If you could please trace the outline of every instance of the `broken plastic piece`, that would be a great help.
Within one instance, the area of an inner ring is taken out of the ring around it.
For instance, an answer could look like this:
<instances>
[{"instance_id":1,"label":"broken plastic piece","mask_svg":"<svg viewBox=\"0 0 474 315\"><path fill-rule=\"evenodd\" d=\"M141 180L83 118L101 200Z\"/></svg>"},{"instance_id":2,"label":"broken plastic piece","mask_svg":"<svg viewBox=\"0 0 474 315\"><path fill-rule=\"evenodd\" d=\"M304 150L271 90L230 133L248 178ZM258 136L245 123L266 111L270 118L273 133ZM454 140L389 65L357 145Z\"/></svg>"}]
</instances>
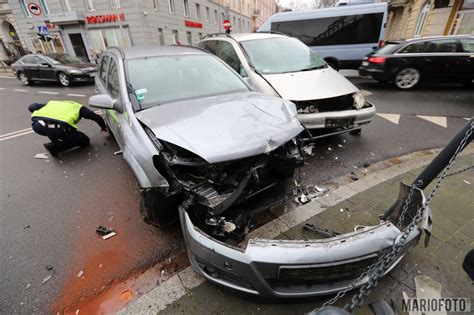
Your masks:
<instances>
[{"instance_id":1,"label":"broken plastic piece","mask_svg":"<svg viewBox=\"0 0 474 315\"><path fill-rule=\"evenodd\" d=\"M45 265L46 269L50 271L53 270L53 266L51 265L46 265L46 267Z\"/></svg>"},{"instance_id":2,"label":"broken plastic piece","mask_svg":"<svg viewBox=\"0 0 474 315\"><path fill-rule=\"evenodd\" d=\"M43 279L42 284L44 284L50 280L52 276L52 274L51 274L47 276Z\"/></svg>"},{"instance_id":3,"label":"broken plastic piece","mask_svg":"<svg viewBox=\"0 0 474 315\"><path fill-rule=\"evenodd\" d=\"M355 172L351 172L351 179L355 181L357 181L359 179Z\"/></svg>"},{"instance_id":4,"label":"broken plastic piece","mask_svg":"<svg viewBox=\"0 0 474 315\"><path fill-rule=\"evenodd\" d=\"M117 155L122 154L122 150L121 150L114 152L114 155Z\"/></svg>"},{"instance_id":5,"label":"broken plastic piece","mask_svg":"<svg viewBox=\"0 0 474 315\"><path fill-rule=\"evenodd\" d=\"M102 235L102 239L106 240L116 235L116 232L112 232L107 234L103 236Z\"/></svg>"},{"instance_id":6,"label":"broken plastic piece","mask_svg":"<svg viewBox=\"0 0 474 315\"><path fill-rule=\"evenodd\" d=\"M34 158L37 159L49 159L49 158L46 153L39 153L35 155Z\"/></svg>"},{"instance_id":7,"label":"broken plastic piece","mask_svg":"<svg viewBox=\"0 0 474 315\"><path fill-rule=\"evenodd\" d=\"M81 278L84 274L83 270L81 270L77 275L77 277Z\"/></svg>"}]
</instances>

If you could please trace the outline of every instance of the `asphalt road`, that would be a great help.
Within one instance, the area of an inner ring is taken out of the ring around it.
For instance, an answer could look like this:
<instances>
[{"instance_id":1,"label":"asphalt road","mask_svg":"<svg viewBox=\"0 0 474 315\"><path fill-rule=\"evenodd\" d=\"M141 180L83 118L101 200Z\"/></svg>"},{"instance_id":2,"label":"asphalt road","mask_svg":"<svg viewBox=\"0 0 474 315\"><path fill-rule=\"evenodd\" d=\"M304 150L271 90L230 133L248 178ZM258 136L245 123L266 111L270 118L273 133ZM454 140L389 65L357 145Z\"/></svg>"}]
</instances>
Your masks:
<instances>
[{"instance_id":1,"label":"asphalt road","mask_svg":"<svg viewBox=\"0 0 474 315\"><path fill-rule=\"evenodd\" d=\"M94 92L93 86L86 85L63 88L49 83L24 88L19 81L0 75L0 173L1 177L0 238L0 307L1 313L42 313L57 310L91 296L114 281L124 279L182 250L183 246L179 227L159 230L145 224L138 211L139 191L132 173L120 155L113 155L119 149L114 142L108 139L92 121L81 121L78 128L90 136L92 144L89 148L72 152L58 159L41 160L33 157L38 153L46 152L42 145L47 140L29 131L30 121L27 106L33 102L45 102L49 99L70 99L85 103ZM304 183L318 183L349 172L356 166L360 167L366 162L373 162L419 150L441 146L447 143L467 121L462 118L474 116L474 91L454 86L426 86L413 91L399 91L366 79L350 77L353 82L368 95L367 99L376 104L378 113L391 115L376 116L372 123L364 128L361 136L342 135L316 141L315 157L309 158L301 173ZM101 224L115 228L118 235L105 241L96 235L95 228ZM416 115L434 116L428 118L436 124Z\"/></svg>"}]
</instances>

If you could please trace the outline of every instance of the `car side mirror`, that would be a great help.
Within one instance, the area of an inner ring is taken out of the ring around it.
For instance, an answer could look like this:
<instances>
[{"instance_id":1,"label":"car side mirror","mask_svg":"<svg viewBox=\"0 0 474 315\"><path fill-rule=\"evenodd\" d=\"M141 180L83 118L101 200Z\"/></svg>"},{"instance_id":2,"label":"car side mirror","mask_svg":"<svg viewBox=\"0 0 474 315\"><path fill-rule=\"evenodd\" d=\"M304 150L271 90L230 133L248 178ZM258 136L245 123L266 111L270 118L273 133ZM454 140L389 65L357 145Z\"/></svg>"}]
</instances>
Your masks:
<instances>
[{"instance_id":1,"label":"car side mirror","mask_svg":"<svg viewBox=\"0 0 474 315\"><path fill-rule=\"evenodd\" d=\"M90 97L88 102L89 106L96 108L103 109L108 109L117 110L117 108L116 103L117 103L116 99L112 99L109 95L105 94L100 94L102 95L95 95Z\"/></svg>"}]
</instances>

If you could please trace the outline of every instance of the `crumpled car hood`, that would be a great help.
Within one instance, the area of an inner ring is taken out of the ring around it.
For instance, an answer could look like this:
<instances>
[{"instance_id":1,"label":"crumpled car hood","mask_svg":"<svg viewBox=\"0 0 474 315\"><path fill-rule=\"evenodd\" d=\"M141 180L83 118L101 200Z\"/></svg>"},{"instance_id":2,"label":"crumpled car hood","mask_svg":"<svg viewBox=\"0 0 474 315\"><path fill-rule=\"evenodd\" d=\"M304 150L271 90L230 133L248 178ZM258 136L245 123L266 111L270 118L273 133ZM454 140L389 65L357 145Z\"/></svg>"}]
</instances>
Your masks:
<instances>
[{"instance_id":1,"label":"crumpled car hood","mask_svg":"<svg viewBox=\"0 0 474 315\"><path fill-rule=\"evenodd\" d=\"M324 69L318 69L311 71L263 75L264 78L269 82L282 98L294 101L300 101L320 99L330 98L344 95L358 91L358 90L350 81L333 69L329 67Z\"/></svg>"},{"instance_id":2,"label":"crumpled car hood","mask_svg":"<svg viewBox=\"0 0 474 315\"><path fill-rule=\"evenodd\" d=\"M151 129L157 138L172 143L196 154L204 159L209 163L214 163L228 161L270 152L298 135L303 129L296 117L296 109L293 103L278 98L267 96L252 92L216 96L164 104L138 112L136 116L141 122Z\"/></svg>"}]
</instances>

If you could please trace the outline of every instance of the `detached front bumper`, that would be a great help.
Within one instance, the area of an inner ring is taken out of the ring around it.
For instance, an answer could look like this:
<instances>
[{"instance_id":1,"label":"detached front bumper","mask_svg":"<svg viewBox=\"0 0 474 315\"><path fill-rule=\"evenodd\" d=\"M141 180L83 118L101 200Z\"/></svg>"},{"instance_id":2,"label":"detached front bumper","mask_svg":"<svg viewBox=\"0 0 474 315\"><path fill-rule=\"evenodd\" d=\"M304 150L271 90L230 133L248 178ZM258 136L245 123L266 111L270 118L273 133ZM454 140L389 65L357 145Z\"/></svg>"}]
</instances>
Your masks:
<instances>
[{"instance_id":1,"label":"detached front bumper","mask_svg":"<svg viewBox=\"0 0 474 315\"><path fill-rule=\"evenodd\" d=\"M299 240L274 240L250 239L246 249L236 248L219 241L213 239L195 226L186 211L180 208L180 219L189 258L194 270L208 280L220 285L253 295L272 298L291 298L315 296L333 294L347 287L370 265L386 250L390 248L401 233L392 223L388 222L332 238L305 241ZM408 249L416 244L421 234L419 229L415 228L409 236L407 242L411 246L406 246L387 272L391 270L401 259ZM362 279L356 286L364 284L369 279Z\"/></svg>"},{"instance_id":2,"label":"detached front bumper","mask_svg":"<svg viewBox=\"0 0 474 315\"><path fill-rule=\"evenodd\" d=\"M374 105L366 101L366 105L362 109L358 110L354 109L350 110L337 111L329 112L324 112L308 114L298 114L298 118L301 123L308 129L320 129L329 128L328 124L328 120L351 120L350 124L353 125L353 128L358 128L366 124L370 123L374 116L376 111L376 109Z\"/></svg>"}]
</instances>

